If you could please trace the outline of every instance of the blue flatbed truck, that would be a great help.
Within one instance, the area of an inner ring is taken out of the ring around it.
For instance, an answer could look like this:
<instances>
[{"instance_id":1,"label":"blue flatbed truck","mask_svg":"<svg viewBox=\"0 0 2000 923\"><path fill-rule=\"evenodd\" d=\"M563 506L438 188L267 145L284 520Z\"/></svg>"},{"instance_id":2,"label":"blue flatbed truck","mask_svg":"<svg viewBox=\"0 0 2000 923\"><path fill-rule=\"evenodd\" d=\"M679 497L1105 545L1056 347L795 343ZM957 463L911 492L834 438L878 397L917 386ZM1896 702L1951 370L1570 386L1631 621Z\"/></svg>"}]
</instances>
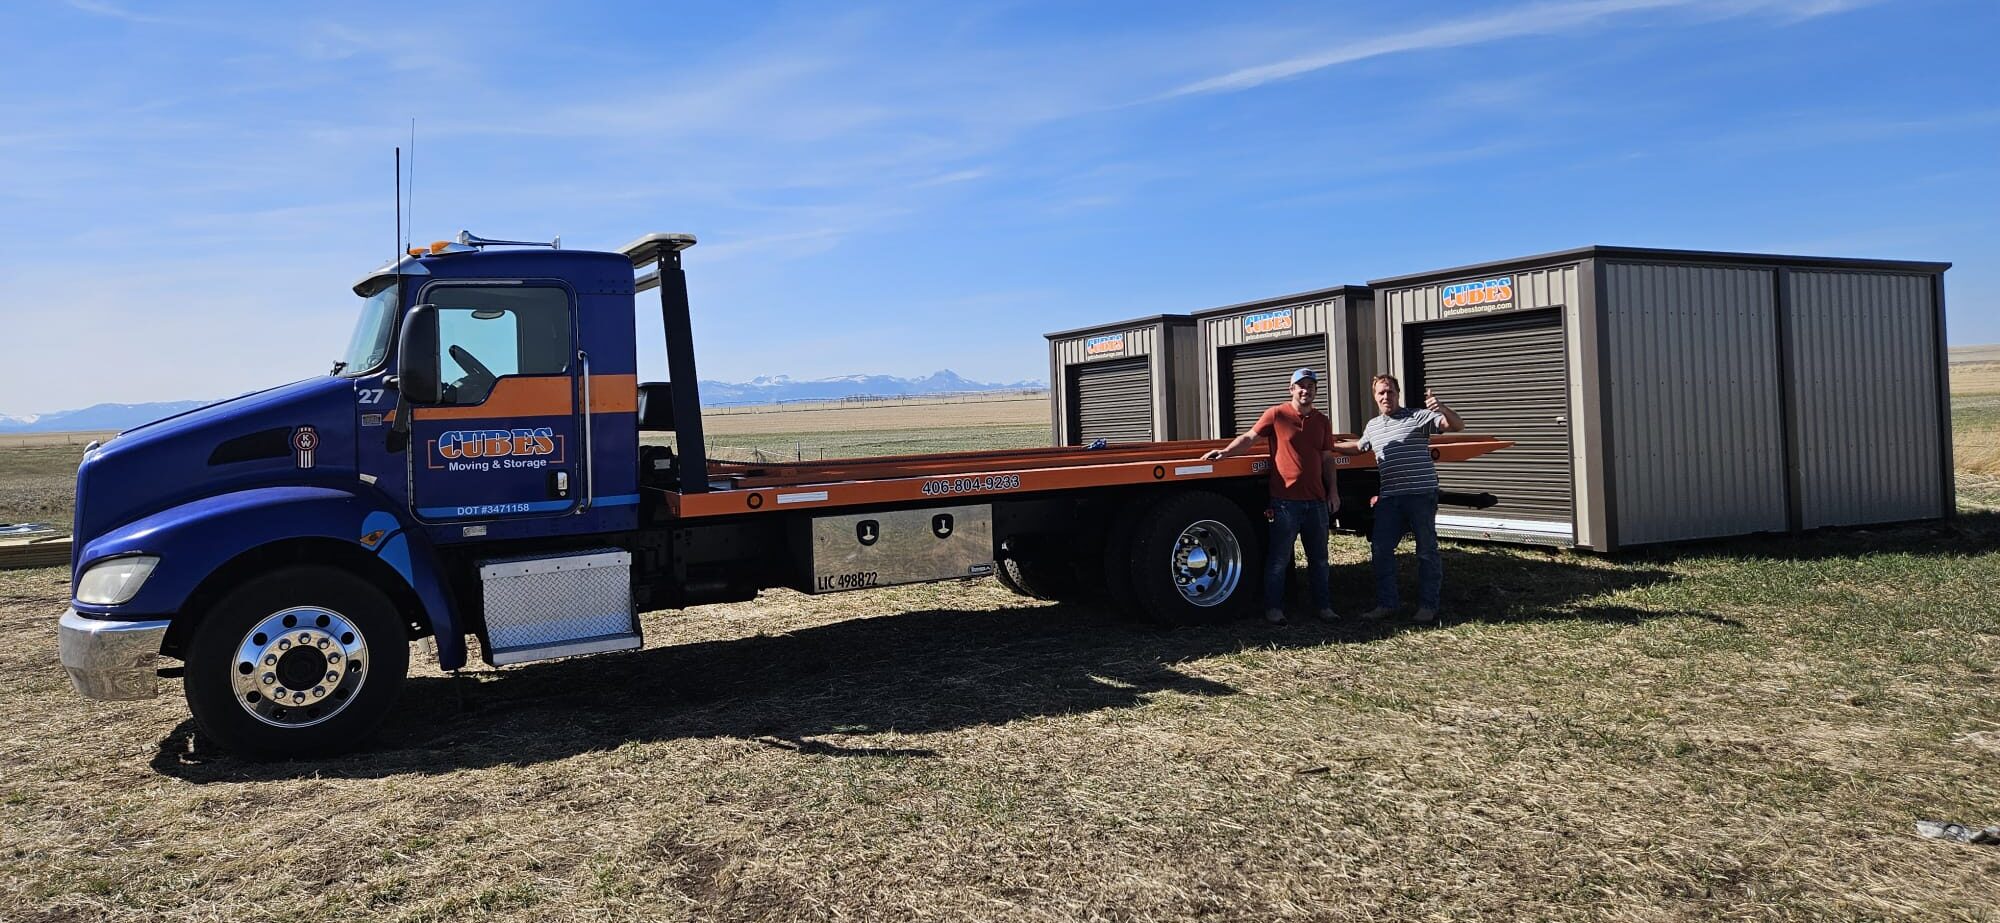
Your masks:
<instances>
[{"instance_id":1,"label":"blue flatbed truck","mask_svg":"<svg viewBox=\"0 0 2000 923\"><path fill-rule=\"evenodd\" d=\"M394 708L415 640L432 637L442 670L464 667L472 637L489 665L639 649L641 612L747 599L775 587L815 593L991 575L1021 594L1056 600L1090 593L1110 604L1173 623L1229 618L1245 609L1260 565L1266 458L1200 459L1219 440L954 453L769 465L706 458L682 256L693 235L651 233L612 253L460 235L369 272L353 288L364 301L351 343L331 374L224 401L128 431L87 450L77 472L71 604L58 629L61 660L80 694L102 700L157 696L161 677L179 677L190 709L207 738L243 755L278 759L350 750ZM638 383L636 349L638 294L658 290L670 382ZM1374 483L1371 459L1356 457L1339 480L1349 508L1365 511ZM1443 437L1440 458L1458 461L1506 446L1483 437Z\"/></svg>"}]
</instances>

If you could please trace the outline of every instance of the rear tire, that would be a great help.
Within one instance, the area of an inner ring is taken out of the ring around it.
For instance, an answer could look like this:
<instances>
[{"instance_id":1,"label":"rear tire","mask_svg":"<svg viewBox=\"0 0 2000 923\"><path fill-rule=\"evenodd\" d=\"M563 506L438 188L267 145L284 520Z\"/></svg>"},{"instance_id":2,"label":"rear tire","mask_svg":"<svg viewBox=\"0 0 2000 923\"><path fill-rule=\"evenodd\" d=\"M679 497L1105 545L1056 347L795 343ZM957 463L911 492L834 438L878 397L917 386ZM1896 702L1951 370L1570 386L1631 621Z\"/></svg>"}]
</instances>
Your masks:
<instances>
[{"instance_id":1,"label":"rear tire","mask_svg":"<svg viewBox=\"0 0 2000 923\"><path fill-rule=\"evenodd\" d=\"M1258 594L1263 560L1261 539L1248 515L1236 504L1217 494L1199 491L1171 495L1154 504L1136 524L1125 558L1131 597L1141 615L1161 623L1178 625L1220 622L1241 616Z\"/></svg>"},{"instance_id":2,"label":"rear tire","mask_svg":"<svg viewBox=\"0 0 2000 923\"><path fill-rule=\"evenodd\" d=\"M1032 598L1030 594L1015 581L1006 564L1006 558L995 562L994 578L1006 589L1016 595Z\"/></svg>"},{"instance_id":3,"label":"rear tire","mask_svg":"<svg viewBox=\"0 0 2000 923\"><path fill-rule=\"evenodd\" d=\"M1117 507L1105 530L1100 562L1101 582L1097 589L1103 600L1120 615L1133 616L1141 614L1141 606L1133 593L1132 566L1133 544L1141 520L1147 516L1150 504L1157 501L1157 496L1131 498Z\"/></svg>"},{"instance_id":4,"label":"rear tire","mask_svg":"<svg viewBox=\"0 0 2000 923\"><path fill-rule=\"evenodd\" d=\"M191 711L204 734L229 751L260 759L324 755L352 749L379 725L395 701L407 671L409 650L405 628L393 602L372 584L344 570L320 565L284 568L248 581L227 594L200 619L187 648L184 690Z\"/></svg>"},{"instance_id":5,"label":"rear tire","mask_svg":"<svg viewBox=\"0 0 2000 923\"><path fill-rule=\"evenodd\" d=\"M1048 601L1066 601L1075 599L1080 589L1072 562L1051 556L1046 550L1036 552L1031 545L1020 554L1004 554L996 564L995 575L1005 587L1021 596Z\"/></svg>"}]
</instances>

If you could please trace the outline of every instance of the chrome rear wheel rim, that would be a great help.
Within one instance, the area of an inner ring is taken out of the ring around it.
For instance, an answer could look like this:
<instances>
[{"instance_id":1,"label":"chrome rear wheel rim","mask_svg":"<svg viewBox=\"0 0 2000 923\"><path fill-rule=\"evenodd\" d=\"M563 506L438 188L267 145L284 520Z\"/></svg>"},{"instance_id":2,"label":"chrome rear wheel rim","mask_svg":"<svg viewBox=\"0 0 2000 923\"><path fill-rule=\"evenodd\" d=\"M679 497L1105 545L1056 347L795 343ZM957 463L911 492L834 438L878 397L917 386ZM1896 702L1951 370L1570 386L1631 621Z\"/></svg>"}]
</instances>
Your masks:
<instances>
[{"instance_id":1,"label":"chrome rear wheel rim","mask_svg":"<svg viewBox=\"0 0 2000 923\"><path fill-rule=\"evenodd\" d=\"M1170 552L1170 573L1182 598L1194 606L1206 608L1221 604L1230 598L1239 584L1244 570L1244 557L1240 542L1228 527L1215 520L1204 519L1190 524L1179 533Z\"/></svg>"}]
</instances>

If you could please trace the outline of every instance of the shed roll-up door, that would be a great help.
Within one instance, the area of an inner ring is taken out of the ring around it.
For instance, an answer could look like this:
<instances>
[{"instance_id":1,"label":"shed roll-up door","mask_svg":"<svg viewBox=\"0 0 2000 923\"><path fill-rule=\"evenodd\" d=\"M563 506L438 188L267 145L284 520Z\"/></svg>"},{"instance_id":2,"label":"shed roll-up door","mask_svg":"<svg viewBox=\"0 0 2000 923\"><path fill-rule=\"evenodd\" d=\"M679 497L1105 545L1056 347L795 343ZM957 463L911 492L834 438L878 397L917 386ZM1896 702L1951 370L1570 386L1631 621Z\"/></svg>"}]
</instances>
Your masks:
<instances>
[{"instance_id":1,"label":"shed roll-up door","mask_svg":"<svg viewBox=\"0 0 2000 923\"><path fill-rule=\"evenodd\" d=\"M1128 359L1090 363L1073 367L1071 372L1070 409L1072 444L1087 445L1100 437L1110 443L1153 442L1153 389L1148 356Z\"/></svg>"},{"instance_id":2,"label":"shed roll-up door","mask_svg":"<svg viewBox=\"0 0 2000 923\"><path fill-rule=\"evenodd\" d=\"M1223 418L1230 428L1223 436L1228 437L1247 432L1265 410L1289 399L1290 375L1299 368L1312 368L1321 378L1317 408L1332 415L1326 402L1330 393L1324 336L1307 336L1239 346L1226 349L1222 362L1223 387L1219 390L1224 397Z\"/></svg>"},{"instance_id":3,"label":"shed roll-up door","mask_svg":"<svg viewBox=\"0 0 2000 923\"><path fill-rule=\"evenodd\" d=\"M1492 492L1500 503L1476 514L1485 517L1569 523L1573 518L1571 458L1564 331L1558 311L1538 311L1425 325L1418 329L1419 368L1406 385L1405 403L1422 407L1424 386L1463 417L1468 433L1493 436L1516 443L1513 447L1468 461L1437 465L1441 487L1445 491Z\"/></svg>"}]
</instances>

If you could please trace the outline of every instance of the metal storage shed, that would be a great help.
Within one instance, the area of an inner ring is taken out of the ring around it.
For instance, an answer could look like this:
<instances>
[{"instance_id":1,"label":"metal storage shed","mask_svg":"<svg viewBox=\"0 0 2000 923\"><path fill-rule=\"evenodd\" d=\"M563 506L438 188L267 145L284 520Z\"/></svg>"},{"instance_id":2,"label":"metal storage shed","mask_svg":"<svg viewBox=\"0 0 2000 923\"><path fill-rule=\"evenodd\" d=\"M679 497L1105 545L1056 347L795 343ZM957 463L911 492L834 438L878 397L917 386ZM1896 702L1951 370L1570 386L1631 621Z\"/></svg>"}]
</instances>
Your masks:
<instances>
[{"instance_id":1,"label":"metal storage shed","mask_svg":"<svg viewBox=\"0 0 2000 923\"><path fill-rule=\"evenodd\" d=\"M1159 315L1045 335L1050 342L1052 434L1055 445L1087 445L1099 437L1113 444L1192 438L1197 425L1195 412L1194 323L1188 315Z\"/></svg>"},{"instance_id":2,"label":"metal storage shed","mask_svg":"<svg viewBox=\"0 0 2000 923\"><path fill-rule=\"evenodd\" d=\"M1657 542L1948 517L1954 509L1942 275L1951 264L1593 246L1567 251L1377 280L1370 284L1386 317L1388 354L1404 386L1405 403L1420 404L1426 385L1463 414L1470 429L1517 441L1517 447L1439 471L1446 490L1491 490L1502 502L1478 513L1439 513L1440 533L1611 549Z\"/></svg>"},{"instance_id":3,"label":"metal storage shed","mask_svg":"<svg viewBox=\"0 0 2000 923\"><path fill-rule=\"evenodd\" d=\"M1202 434L1209 438L1225 438L1247 431L1263 410L1286 399L1290 373L1301 367L1314 368L1322 377L1320 404L1337 432L1355 433L1373 415L1366 385L1372 374L1387 368L1383 316L1374 310L1373 292L1362 286L1341 286L1198 311L1193 316L1199 328Z\"/></svg>"}]
</instances>

